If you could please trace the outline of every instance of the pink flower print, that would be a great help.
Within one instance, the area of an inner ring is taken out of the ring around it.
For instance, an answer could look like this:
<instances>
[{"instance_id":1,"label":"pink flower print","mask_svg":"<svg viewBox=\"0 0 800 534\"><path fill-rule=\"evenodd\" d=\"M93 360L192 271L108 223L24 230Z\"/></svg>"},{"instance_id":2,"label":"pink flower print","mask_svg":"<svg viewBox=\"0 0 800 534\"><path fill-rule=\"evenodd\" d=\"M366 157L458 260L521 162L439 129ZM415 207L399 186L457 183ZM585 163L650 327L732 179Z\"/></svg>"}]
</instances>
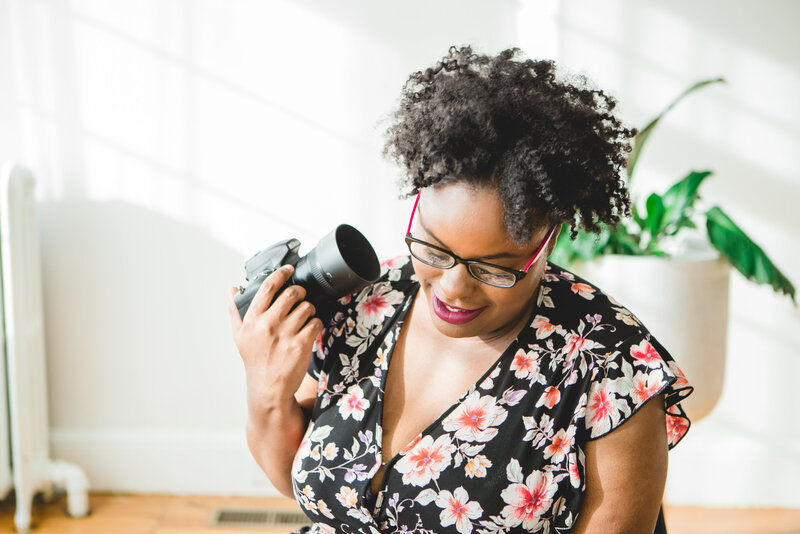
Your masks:
<instances>
[{"instance_id":1,"label":"pink flower print","mask_svg":"<svg viewBox=\"0 0 800 534\"><path fill-rule=\"evenodd\" d=\"M537 407L544 405L549 409L552 409L560 400L561 395L559 390L553 386L548 386L544 391L542 395L535 405Z\"/></svg>"},{"instance_id":2,"label":"pink flower print","mask_svg":"<svg viewBox=\"0 0 800 534\"><path fill-rule=\"evenodd\" d=\"M574 442L574 437L576 428L571 426L567 429L561 429L553 438L544 449L544 460L551 458L553 463L561 463L569 452Z\"/></svg>"},{"instance_id":3,"label":"pink flower print","mask_svg":"<svg viewBox=\"0 0 800 534\"><path fill-rule=\"evenodd\" d=\"M455 525L458 532L462 534L470 534L472 530L472 520L477 519L482 515L483 511L482 507L475 501L470 501L467 491L462 487L458 487L452 493L446 490L442 490L435 499L435 504L442 509L440 516L441 526Z\"/></svg>"},{"instance_id":4,"label":"pink flower print","mask_svg":"<svg viewBox=\"0 0 800 534\"><path fill-rule=\"evenodd\" d=\"M325 353L326 353L323 341L326 331L324 328L316 337L312 349L313 353L317 355L321 358L324 357Z\"/></svg>"},{"instance_id":5,"label":"pink flower print","mask_svg":"<svg viewBox=\"0 0 800 534\"><path fill-rule=\"evenodd\" d=\"M547 318L538 314L534 319L531 325L532 327L536 328L536 335L537 339L543 339L548 337L554 332L558 332L558 327L555 325L549 322Z\"/></svg>"},{"instance_id":6,"label":"pink flower print","mask_svg":"<svg viewBox=\"0 0 800 534\"><path fill-rule=\"evenodd\" d=\"M311 451L311 442L308 437L304 437L301 441L294 458L293 465L293 469L299 469L300 466L303 459L309 456ZM309 429L314 425L309 425Z\"/></svg>"},{"instance_id":7,"label":"pink flower print","mask_svg":"<svg viewBox=\"0 0 800 534\"><path fill-rule=\"evenodd\" d=\"M669 369L677 376L677 380L673 383L673 388L678 389L684 388L690 385L684 373L677 364L676 362L672 361L669 364Z\"/></svg>"},{"instance_id":8,"label":"pink flower print","mask_svg":"<svg viewBox=\"0 0 800 534\"><path fill-rule=\"evenodd\" d=\"M490 395L482 396L476 389L443 421L443 429L448 432L455 432L454 439L472 442L486 442L492 439L498 432L497 427L507 418L507 411L501 406L497 405L495 397Z\"/></svg>"},{"instance_id":9,"label":"pink flower print","mask_svg":"<svg viewBox=\"0 0 800 534\"><path fill-rule=\"evenodd\" d=\"M592 392L587 407L587 412L588 426L592 428L591 436L594 437L601 435L607 432L611 429L612 422L616 424L619 420L619 414L617 408L617 399L615 393L604 384L601 388Z\"/></svg>"},{"instance_id":10,"label":"pink flower print","mask_svg":"<svg viewBox=\"0 0 800 534\"><path fill-rule=\"evenodd\" d=\"M430 436L423 436L409 453L403 456L395 465L395 469L402 474L403 483L421 487L426 485L432 480L437 480L440 474L450 463L455 448L452 444L449 435L445 434L435 440Z\"/></svg>"},{"instance_id":11,"label":"pink flower print","mask_svg":"<svg viewBox=\"0 0 800 534\"><path fill-rule=\"evenodd\" d=\"M407 261L409 257L402 255L389 259L385 259L380 262L380 267L386 267L390 269L395 269L403 266Z\"/></svg>"},{"instance_id":12,"label":"pink flower print","mask_svg":"<svg viewBox=\"0 0 800 534\"><path fill-rule=\"evenodd\" d=\"M571 290L575 293L588 300L592 300L594 297L595 288L587 284L581 283L576 283L571 284Z\"/></svg>"},{"instance_id":13,"label":"pink flower print","mask_svg":"<svg viewBox=\"0 0 800 534\"><path fill-rule=\"evenodd\" d=\"M319 377L317 391L317 397L323 394L327 388L328 382L328 374L321 370Z\"/></svg>"},{"instance_id":14,"label":"pink flower print","mask_svg":"<svg viewBox=\"0 0 800 534\"><path fill-rule=\"evenodd\" d=\"M347 418L352 416L354 420L359 421L363 419L365 411L370 405L369 401L365 399L361 388L356 384L349 386L346 394L341 397L337 403L341 417L346 420Z\"/></svg>"},{"instance_id":15,"label":"pink flower print","mask_svg":"<svg viewBox=\"0 0 800 534\"><path fill-rule=\"evenodd\" d=\"M663 360L651 343L646 340L642 340L639 344L633 345L630 349L630 354L638 361L634 362L637 364L641 363L650 368L658 368L663 364Z\"/></svg>"},{"instance_id":16,"label":"pink flower print","mask_svg":"<svg viewBox=\"0 0 800 534\"><path fill-rule=\"evenodd\" d=\"M525 484L517 483L512 484L501 492L501 496L507 504L500 513L505 520L505 527L516 527L522 524L522 528L528 531L535 532L540 528L541 516L551 505L553 496L557 489L557 485L554 481L550 472L535 471L526 478Z\"/></svg>"},{"instance_id":17,"label":"pink flower print","mask_svg":"<svg viewBox=\"0 0 800 534\"><path fill-rule=\"evenodd\" d=\"M601 345L593 341L570 332L567 337L565 345L562 350L570 361L572 359L582 351L590 350Z\"/></svg>"},{"instance_id":18,"label":"pink flower print","mask_svg":"<svg viewBox=\"0 0 800 534\"><path fill-rule=\"evenodd\" d=\"M580 488L580 476L577 456L574 452L569 454L568 459L568 468L570 479L571 485L576 488Z\"/></svg>"},{"instance_id":19,"label":"pink flower print","mask_svg":"<svg viewBox=\"0 0 800 534\"><path fill-rule=\"evenodd\" d=\"M396 290L392 290L388 284L378 284L364 299L357 304L356 309L358 316L358 322L368 328L371 328L381 323L388 316L394 312L393 305L401 303L404 297L402 292Z\"/></svg>"},{"instance_id":20,"label":"pink flower print","mask_svg":"<svg viewBox=\"0 0 800 534\"><path fill-rule=\"evenodd\" d=\"M686 433L689 427L689 421L683 417L666 414L666 421L668 438L669 445L677 444Z\"/></svg>"},{"instance_id":21,"label":"pink flower print","mask_svg":"<svg viewBox=\"0 0 800 534\"><path fill-rule=\"evenodd\" d=\"M632 380L633 384L632 395L641 403L643 403L658 393L662 389L664 385L661 371L655 370L648 375L640 372L635 375Z\"/></svg>"},{"instance_id":22,"label":"pink flower print","mask_svg":"<svg viewBox=\"0 0 800 534\"><path fill-rule=\"evenodd\" d=\"M531 375L538 375L540 371L538 360L539 360L539 355L534 351L530 351L526 352L523 348L518 350L509 369L515 371L515 377L522 379L528 378Z\"/></svg>"},{"instance_id":23,"label":"pink flower print","mask_svg":"<svg viewBox=\"0 0 800 534\"><path fill-rule=\"evenodd\" d=\"M409 452L421 441L422 437L421 435L417 435L413 440L399 451L399 454L403 455L408 453Z\"/></svg>"}]
</instances>

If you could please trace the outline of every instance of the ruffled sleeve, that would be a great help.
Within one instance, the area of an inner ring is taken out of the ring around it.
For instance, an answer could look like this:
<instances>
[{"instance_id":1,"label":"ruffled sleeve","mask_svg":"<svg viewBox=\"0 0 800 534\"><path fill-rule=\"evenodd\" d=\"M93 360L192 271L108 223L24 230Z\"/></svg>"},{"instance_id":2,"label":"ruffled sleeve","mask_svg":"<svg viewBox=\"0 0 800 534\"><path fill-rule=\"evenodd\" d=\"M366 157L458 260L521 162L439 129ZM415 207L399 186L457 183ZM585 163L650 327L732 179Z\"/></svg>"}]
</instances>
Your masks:
<instances>
[{"instance_id":1,"label":"ruffled sleeve","mask_svg":"<svg viewBox=\"0 0 800 534\"><path fill-rule=\"evenodd\" d=\"M665 420L669 449L673 448L687 433L690 422L679 402L693 391L685 376L667 350L649 332L641 331L624 340L609 354L588 386L584 420L584 424L589 440L600 438L621 425L654 396L665 394Z\"/></svg>"}]
</instances>

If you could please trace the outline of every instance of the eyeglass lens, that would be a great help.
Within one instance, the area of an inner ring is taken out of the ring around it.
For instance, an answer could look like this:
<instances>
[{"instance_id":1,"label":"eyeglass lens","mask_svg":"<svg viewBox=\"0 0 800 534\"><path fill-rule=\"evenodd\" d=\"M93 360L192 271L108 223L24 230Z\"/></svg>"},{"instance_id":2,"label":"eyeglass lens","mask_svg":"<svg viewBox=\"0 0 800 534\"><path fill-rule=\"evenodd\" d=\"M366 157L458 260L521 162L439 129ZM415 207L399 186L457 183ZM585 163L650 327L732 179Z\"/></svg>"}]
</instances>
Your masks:
<instances>
[{"instance_id":1,"label":"eyeglass lens","mask_svg":"<svg viewBox=\"0 0 800 534\"><path fill-rule=\"evenodd\" d=\"M456 262L455 258L451 255L418 242L412 241L408 243L411 254L419 260L431 266L443 269L447 269L453 266ZM516 277L511 273L482 264L470 263L467 267L472 276L480 281L494 286L503 287L509 287L514 285L516 281Z\"/></svg>"}]
</instances>

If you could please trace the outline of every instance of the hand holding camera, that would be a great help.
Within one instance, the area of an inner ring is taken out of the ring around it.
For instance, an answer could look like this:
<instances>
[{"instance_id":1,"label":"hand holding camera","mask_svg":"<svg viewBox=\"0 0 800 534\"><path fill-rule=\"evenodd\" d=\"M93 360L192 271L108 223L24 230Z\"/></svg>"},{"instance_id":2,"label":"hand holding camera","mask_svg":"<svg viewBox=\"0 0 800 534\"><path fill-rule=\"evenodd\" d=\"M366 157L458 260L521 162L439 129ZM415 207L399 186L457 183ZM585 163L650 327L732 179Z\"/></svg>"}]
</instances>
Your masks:
<instances>
[{"instance_id":1,"label":"hand holding camera","mask_svg":"<svg viewBox=\"0 0 800 534\"><path fill-rule=\"evenodd\" d=\"M301 243L296 239L288 239L277 243L257 253L245 263L246 277L249 283L246 287L229 288L229 306L234 340L244 363L247 376L248 404L251 410L265 410L275 402L293 395L299 386L306 370L313 343L324 325L319 316L321 309L328 307L339 297L358 290L377 279L380 273L380 266L373 248L359 231L348 225L340 225L319 242L306 256L300 257L297 252Z\"/></svg>"},{"instance_id":2,"label":"hand holding camera","mask_svg":"<svg viewBox=\"0 0 800 534\"><path fill-rule=\"evenodd\" d=\"M293 396L305 374L314 340L322 329L322 322L313 316L316 311L312 303L302 300L306 295L305 288L295 285L284 288L294 272L293 266L287 265L266 277L254 296L245 317L241 319L234 298L238 288L229 288L229 306L234 340L244 364L246 374L248 407L253 414L262 413L269 408Z\"/></svg>"}]
</instances>

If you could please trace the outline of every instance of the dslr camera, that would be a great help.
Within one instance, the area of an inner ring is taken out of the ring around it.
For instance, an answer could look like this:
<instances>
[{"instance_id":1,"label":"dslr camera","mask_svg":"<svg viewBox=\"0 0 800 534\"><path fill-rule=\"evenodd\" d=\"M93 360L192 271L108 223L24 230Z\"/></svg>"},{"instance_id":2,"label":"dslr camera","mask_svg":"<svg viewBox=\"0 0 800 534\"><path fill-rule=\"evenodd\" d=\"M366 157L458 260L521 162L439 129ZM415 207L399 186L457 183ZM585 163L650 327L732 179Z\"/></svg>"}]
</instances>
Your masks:
<instances>
[{"instance_id":1,"label":"dslr camera","mask_svg":"<svg viewBox=\"0 0 800 534\"><path fill-rule=\"evenodd\" d=\"M265 278L285 264L292 264L295 269L291 278L278 292L291 285L300 285L306 289L306 299L316 306L318 318L324 316L322 311L340 297L359 290L376 280L380 274L380 265L374 250L368 240L356 228L342 223L320 240L316 246L304 256L299 256L298 251L301 244L298 239L292 238L281 241L257 253L245 262L246 279L249 283L245 286L239 286L239 292L233 297L242 319Z\"/></svg>"}]
</instances>

